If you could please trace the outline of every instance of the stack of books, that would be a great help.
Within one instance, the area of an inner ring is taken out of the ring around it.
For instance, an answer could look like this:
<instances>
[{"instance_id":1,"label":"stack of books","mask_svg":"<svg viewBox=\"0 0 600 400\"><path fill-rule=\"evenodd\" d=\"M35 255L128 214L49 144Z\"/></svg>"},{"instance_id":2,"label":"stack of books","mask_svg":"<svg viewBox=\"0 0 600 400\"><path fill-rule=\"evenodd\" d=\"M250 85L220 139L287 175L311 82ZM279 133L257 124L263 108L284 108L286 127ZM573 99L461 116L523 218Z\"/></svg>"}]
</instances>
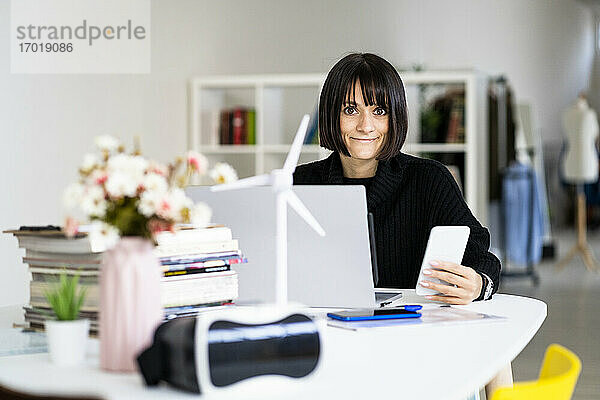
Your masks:
<instances>
[{"instance_id":1,"label":"stack of books","mask_svg":"<svg viewBox=\"0 0 600 400\"><path fill-rule=\"evenodd\" d=\"M192 316L204 308L210 306L218 306L232 303L238 296L238 275L230 266L248 262L239 248L238 240L233 239L231 229L224 226L214 226L209 228L199 229L181 229L174 233L168 232L163 232L156 237L157 245L154 252L159 257L163 270L163 276L161 284L162 303L165 310L165 318L171 318L185 316Z\"/></svg>"},{"instance_id":2,"label":"stack of books","mask_svg":"<svg viewBox=\"0 0 600 400\"><path fill-rule=\"evenodd\" d=\"M232 231L223 225L199 229L182 229L175 232L163 232L156 237L157 245L154 251L160 261L163 274L160 294L165 314L165 319L193 316L207 307L231 304L238 296L238 275L230 266L247 262L239 248L238 241L232 238ZM81 317L91 319L90 330L93 335L98 332L99 286L99 275L102 256L105 249L101 243L94 243L87 234L79 234L74 238L68 238L59 230L20 229L7 231L17 237L20 247L25 249L24 263L28 264L31 275L30 294L30 303L25 306L25 320L33 330L43 330L44 321L53 314L44 294L58 281L59 274L79 275L79 284L87 289L87 295L81 310Z\"/></svg>"}]
</instances>

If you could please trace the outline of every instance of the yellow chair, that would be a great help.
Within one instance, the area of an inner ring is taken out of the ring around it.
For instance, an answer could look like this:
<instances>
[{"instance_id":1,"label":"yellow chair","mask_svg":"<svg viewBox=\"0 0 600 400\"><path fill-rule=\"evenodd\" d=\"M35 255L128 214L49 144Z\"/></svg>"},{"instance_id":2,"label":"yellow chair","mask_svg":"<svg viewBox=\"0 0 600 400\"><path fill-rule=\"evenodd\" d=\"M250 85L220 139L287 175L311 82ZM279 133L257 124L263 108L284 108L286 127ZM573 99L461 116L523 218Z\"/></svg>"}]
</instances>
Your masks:
<instances>
[{"instance_id":1,"label":"yellow chair","mask_svg":"<svg viewBox=\"0 0 600 400\"><path fill-rule=\"evenodd\" d=\"M573 392L581 370L581 362L578 356L564 347L557 344L551 344L546 350L538 380L516 383L511 387L500 388L493 393L491 400L542 400L567 400L571 398Z\"/></svg>"}]
</instances>

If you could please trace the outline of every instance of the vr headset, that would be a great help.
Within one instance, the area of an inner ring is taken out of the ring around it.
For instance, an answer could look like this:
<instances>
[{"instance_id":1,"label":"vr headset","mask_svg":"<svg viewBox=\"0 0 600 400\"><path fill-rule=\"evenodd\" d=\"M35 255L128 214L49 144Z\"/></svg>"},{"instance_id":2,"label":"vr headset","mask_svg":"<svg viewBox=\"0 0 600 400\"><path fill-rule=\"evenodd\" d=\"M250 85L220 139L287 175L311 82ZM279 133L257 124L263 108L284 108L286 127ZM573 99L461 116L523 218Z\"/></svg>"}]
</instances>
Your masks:
<instances>
[{"instance_id":1,"label":"vr headset","mask_svg":"<svg viewBox=\"0 0 600 400\"><path fill-rule=\"evenodd\" d=\"M252 308L252 309L209 312L194 318L178 318L163 323L156 329L153 344L138 356L138 365L147 385L152 386L164 381L180 389L195 393L209 392L251 377L276 374L297 378L305 377L316 369L319 360L321 343L317 323L307 316L299 313L278 313Z\"/></svg>"}]
</instances>

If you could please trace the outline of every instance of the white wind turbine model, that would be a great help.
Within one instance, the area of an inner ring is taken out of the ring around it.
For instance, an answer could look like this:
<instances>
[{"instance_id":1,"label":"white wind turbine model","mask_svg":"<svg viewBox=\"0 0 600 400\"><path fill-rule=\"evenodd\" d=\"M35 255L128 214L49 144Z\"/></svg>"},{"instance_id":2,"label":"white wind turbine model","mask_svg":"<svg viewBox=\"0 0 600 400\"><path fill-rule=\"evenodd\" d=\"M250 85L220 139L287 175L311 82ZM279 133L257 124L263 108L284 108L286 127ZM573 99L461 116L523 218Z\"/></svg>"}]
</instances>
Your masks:
<instances>
[{"instance_id":1,"label":"white wind turbine model","mask_svg":"<svg viewBox=\"0 0 600 400\"><path fill-rule=\"evenodd\" d=\"M293 180L293 173L297 165L309 122L309 115L304 115L282 169L275 169L271 173L245 178L231 183L212 186L210 191L223 191L261 186L271 186L276 196L276 305L281 306L286 305L288 300L287 269L287 207L288 203L320 236L325 236L325 231L302 202L292 190Z\"/></svg>"}]
</instances>

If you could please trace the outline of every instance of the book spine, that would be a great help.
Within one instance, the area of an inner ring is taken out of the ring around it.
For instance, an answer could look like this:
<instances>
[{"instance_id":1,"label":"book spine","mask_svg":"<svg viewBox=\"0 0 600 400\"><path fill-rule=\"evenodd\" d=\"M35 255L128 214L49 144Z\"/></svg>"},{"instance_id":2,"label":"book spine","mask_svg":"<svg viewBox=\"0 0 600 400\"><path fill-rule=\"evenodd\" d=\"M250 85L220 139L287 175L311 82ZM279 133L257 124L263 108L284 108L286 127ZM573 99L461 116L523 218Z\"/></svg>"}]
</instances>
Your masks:
<instances>
[{"instance_id":1,"label":"book spine","mask_svg":"<svg viewBox=\"0 0 600 400\"><path fill-rule=\"evenodd\" d=\"M212 242L192 244L176 244L172 246L168 246L156 247L154 250L154 254L158 257L180 256L185 254L208 253L212 253L228 251L234 251L239 250L238 241L236 240L229 240L227 241Z\"/></svg>"},{"instance_id":2,"label":"book spine","mask_svg":"<svg viewBox=\"0 0 600 400\"><path fill-rule=\"evenodd\" d=\"M255 110L248 110L247 113L247 120L248 118L247 126L248 136L247 140L247 144L251 145L255 145L256 143L256 114Z\"/></svg>"},{"instance_id":3,"label":"book spine","mask_svg":"<svg viewBox=\"0 0 600 400\"><path fill-rule=\"evenodd\" d=\"M242 145L242 132L243 124L242 109L237 108L233 110L232 115L233 142L233 144L238 145Z\"/></svg>"},{"instance_id":4,"label":"book spine","mask_svg":"<svg viewBox=\"0 0 600 400\"><path fill-rule=\"evenodd\" d=\"M181 243L215 242L220 241L232 240L232 233L230 228L224 227L200 229L178 231L174 233L168 232L162 232L155 236L158 246L166 246Z\"/></svg>"},{"instance_id":5,"label":"book spine","mask_svg":"<svg viewBox=\"0 0 600 400\"><path fill-rule=\"evenodd\" d=\"M248 145L248 110L243 108L242 113L242 134L241 143L246 145L247 143Z\"/></svg>"},{"instance_id":6,"label":"book spine","mask_svg":"<svg viewBox=\"0 0 600 400\"><path fill-rule=\"evenodd\" d=\"M190 275L210 273L221 272L230 270L230 265L224 265L222 266L207 267L201 268L196 268L184 269L180 270L168 271L164 273L164 277L181 276L186 275Z\"/></svg>"},{"instance_id":7,"label":"book spine","mask_svg":"<svg viewBox=\"0 0 600 400\"><path fill-rule=\"evenodd\" d=\"M188 269L214 267L226 265L232 265L246 263L248 259L242 258L234 258L230 259L209 260L200 262L190 262L184 263L184 262L173 264L163 264L163 271L174 271Z\"/></svg>"},{"instance_id":8,"label":"book spine","mask_svg":"<svg viewBox=\"0 0 600 400\"><path fill-rule=\"evenodd\" d=\"M176 285L186 283L183 281L193 280L197 281L198 280L214 281L216 279L220 278L224 278L233 276L237 276L237 272L229 270L228 271L209 273L211 274L202 274L194 276L189 275L185 275L166 277L162 277L161 280L162 284L172 284Z\"/></svg>"},{"instance_id":9,"label":"book spine","mask_svg":"<svg viewBox=\"0 0 600 400\"><path fill-rule=\"evenodd\" d=\"M56 261L44 259L38 259L26 257L22 258L23 263L28 264L32 268L34 267L51 269L60 271L61 269L65 269L67 272L72 271L91 272L99 270L100 263L93 263L89 264L85 263L76 263Z\"/></svg>"},{"instance_id":10,"label":"book spine","mask_svg":"<svg viewBox=\"0 0 600 400\"><path fill-rule=\"evenodd\" d=\"M238 250L232 251L209 253L200 253L181 255L177 255L165 257L161 257L159 261L160 261L162 265L167 265L182 264L198 262L203 262L211 260L224 260L226 259L243 257L241 252Z\"/></svg>"},{"instance_id":11,"label":"book spine","mask_svg":"<svg viewBox=\"0 0 600 400\"><path fill-rule=\"evenodd\" d=\"M233 144L233 113L232 111L228 111L227 115L228 119L227 126L228 127L227 134L227 144Z\"/></svg>"},{"instance_id":12,"label":"book spine","mask_svg":"<svg viewBox=\"0 0 600 400\"><path fill-rule=\"evenodd\" d=\"M233 300L238 297L238 283L237 274L233 273L228 275L207 279L170 280L161 284L161 300L164 307L173 307L198 304L212 303L222 301Z\"/></svg>"},{"instance_id":13,"label":"book spine","mask_svg":"<svg viewBox=\"0 0 600 400\"><path fill-rule=\"evenodd\" d=\"M93 242L87 237L75 239L55 238L29 236L19 237L19 247L34 251L42 252L55 253L80 254L100 253L106 250L106 248L102 243L95 241Z\"/></svg>"},{"instance_id":14,"label":"book spine","mask_svg":"<svg viewBox=\"0 0 600 400\"><path fill-rule=\"evenodd\" d=\"M37 260L59 261L66 263L74 263L91 264L100 263L102 259L102 253L98 253L76 254L69 253L49 252L37 251L27 248L25 250L25 257Z\"/></svg>"},{"instance_id":15,"label":"book spine","mask_svg":"<svg viewBox=\"0 0 600 400\"><path fill-rule=\"evenodd\" d=\"M59 275L64 273L68 275L78 275L82 277L89 276L99 276L99 270L97 266L95 269L68 268L61 265L56 267L36 266L30 266L29 271L33 274L37 273L42 274L52 275L56 277Z\"/></svg>"},{"instance_id":16,"label":"book spine","mask_svg":"<svg viewBox=\"0 0 600 400\"><path fill-rule=\"evenodd\" d=\"M228 144L228 132L229 126L228 128L229 122L228 124L229 119L228 112L227 110L221 110L220 115L221 119L220 128L220 144L223 145Z\"/></svg>"}]
</instances>

